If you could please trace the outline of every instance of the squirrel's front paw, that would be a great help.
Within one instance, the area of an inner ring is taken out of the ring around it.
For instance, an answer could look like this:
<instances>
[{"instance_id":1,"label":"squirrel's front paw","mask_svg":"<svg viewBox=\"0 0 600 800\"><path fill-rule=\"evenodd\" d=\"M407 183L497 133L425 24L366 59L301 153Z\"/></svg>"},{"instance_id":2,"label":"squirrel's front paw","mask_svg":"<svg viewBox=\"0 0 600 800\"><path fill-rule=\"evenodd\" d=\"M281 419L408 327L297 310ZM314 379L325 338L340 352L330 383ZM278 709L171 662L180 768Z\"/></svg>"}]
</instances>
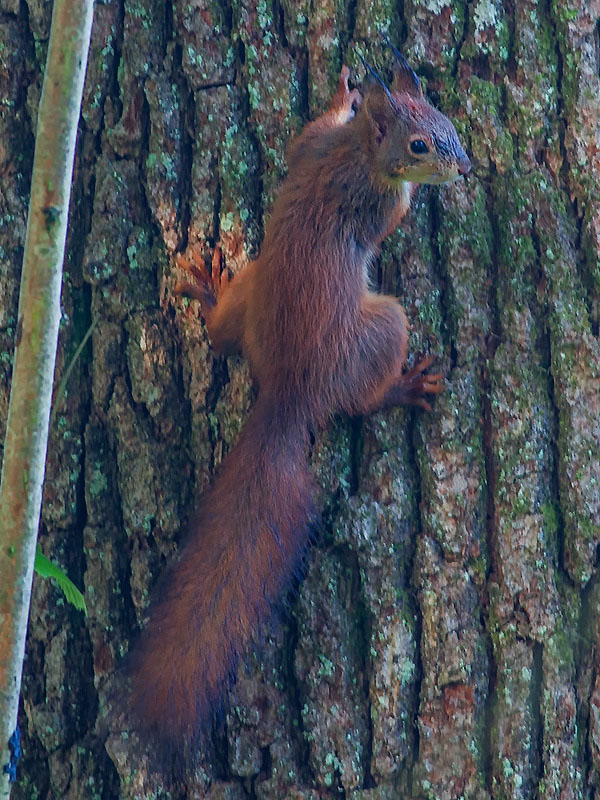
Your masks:
<instances>
[{"instance_id":1,"label":"squirrel's front paw","mask_svg":"<svg viewBox=\"0 0 600 800\"><path fill-rule=\"evenodd\" d=\"M222 268L220 243L217 243L212 257L211 270L209 271L204 260L198 251L197 247L192 246L185 254L181 253L177 254L176 259L177 266L187 271L194 279L194 283L178 282L174 288L174 293L190 297L200 302L204 314L216 305L219 295L227 288L229 281L229 275L227 269Z\"/></svg>"},{"instance_id":2,"label":"squirrel's front paw","mask_svg":"<svg viewBox=\"0 0 600 800\"><path fill-rule=\"evenodd\" d=\"M358 89L349 90L348 84L348 80L350 72L348 67L344 65L340 73L337 90L332 100L331 109L336 112L339 118L339 123L343 124L351 119L362 102L362 98Z\"/></svg>"}]
</instances>

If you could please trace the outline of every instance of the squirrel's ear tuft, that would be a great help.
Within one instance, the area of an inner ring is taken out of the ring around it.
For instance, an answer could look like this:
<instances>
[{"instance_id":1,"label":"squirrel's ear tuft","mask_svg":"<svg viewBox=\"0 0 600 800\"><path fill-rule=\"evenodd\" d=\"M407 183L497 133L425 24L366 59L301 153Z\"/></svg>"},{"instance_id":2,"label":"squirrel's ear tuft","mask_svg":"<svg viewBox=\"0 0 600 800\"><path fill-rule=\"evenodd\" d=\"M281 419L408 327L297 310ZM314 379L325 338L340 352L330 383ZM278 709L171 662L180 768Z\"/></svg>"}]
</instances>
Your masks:
<instances>
[{"instance_id":1,"label":"squirrel's ear tuft","mask_svg":"<svg viewBox=\"0 0 600 800\"><path fill-rule=\"evenodd\" d=\"M389 45L393 51L395 57L394 74L392 85L392 91L400 93L404 92L418 99L423 99L423 91L421 85L420 80L404 56L388 41Z\"/></svg>"}]
</instances>

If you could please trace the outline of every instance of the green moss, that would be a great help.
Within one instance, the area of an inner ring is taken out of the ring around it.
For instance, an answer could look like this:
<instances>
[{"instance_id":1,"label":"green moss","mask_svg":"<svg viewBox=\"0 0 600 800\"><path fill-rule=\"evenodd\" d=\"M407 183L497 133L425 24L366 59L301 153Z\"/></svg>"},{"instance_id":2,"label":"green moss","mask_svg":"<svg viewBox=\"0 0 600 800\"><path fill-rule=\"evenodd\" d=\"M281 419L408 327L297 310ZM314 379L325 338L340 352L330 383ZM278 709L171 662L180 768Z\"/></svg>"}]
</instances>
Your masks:
<instances>
[{"instance_id":1,"label":"green moss","mask_svg":"<svg viewBox=\"0 0 600 800\"><path fill-rule=\"evenodd\" d=\"M548 535L554 538L558 531L558 515L556 506L550 501L545 502L541 508L544 520L544 527Z\"/></svg>"}]
</instances>

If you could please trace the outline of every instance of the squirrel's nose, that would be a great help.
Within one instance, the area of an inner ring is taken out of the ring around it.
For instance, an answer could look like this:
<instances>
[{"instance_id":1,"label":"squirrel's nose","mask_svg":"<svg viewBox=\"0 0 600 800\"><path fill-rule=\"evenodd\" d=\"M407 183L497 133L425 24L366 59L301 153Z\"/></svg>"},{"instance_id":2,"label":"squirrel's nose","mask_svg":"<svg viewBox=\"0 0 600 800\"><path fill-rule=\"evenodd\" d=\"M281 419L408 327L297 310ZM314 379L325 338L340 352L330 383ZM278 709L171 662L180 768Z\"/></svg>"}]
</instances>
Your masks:
<instances>
[{"instance_id":1,"label":"squirrel's nose","mask_svg":"<svg viewBox=\"0 0 600 800\"><path fill-rule=\"evenodd\" d=\"M458 161L458 171L461 176L467 175L471 170L471 163L468 157L466 155Z\"/></svg>"}]
</instances>

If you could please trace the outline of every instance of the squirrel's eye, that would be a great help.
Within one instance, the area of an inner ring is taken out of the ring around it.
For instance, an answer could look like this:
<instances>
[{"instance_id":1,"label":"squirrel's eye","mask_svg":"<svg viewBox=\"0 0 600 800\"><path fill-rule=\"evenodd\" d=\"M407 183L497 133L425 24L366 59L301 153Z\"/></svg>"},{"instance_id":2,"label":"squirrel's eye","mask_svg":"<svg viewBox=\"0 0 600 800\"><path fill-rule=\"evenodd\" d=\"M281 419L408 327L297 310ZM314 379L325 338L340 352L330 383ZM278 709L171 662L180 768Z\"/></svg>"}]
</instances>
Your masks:
<instances>
[{"instance_id":1,"label":"squirrel's eye","mask_svg":"<svg viewBox=\"0 0 600 800\"><path fill-rule=\"evenodd\" d=\"M410 142L410 149L413 154L419 155L423 155L429 153L429 149L426 143L423 140L417 139Z\"/></svg>"}]
</instances>

